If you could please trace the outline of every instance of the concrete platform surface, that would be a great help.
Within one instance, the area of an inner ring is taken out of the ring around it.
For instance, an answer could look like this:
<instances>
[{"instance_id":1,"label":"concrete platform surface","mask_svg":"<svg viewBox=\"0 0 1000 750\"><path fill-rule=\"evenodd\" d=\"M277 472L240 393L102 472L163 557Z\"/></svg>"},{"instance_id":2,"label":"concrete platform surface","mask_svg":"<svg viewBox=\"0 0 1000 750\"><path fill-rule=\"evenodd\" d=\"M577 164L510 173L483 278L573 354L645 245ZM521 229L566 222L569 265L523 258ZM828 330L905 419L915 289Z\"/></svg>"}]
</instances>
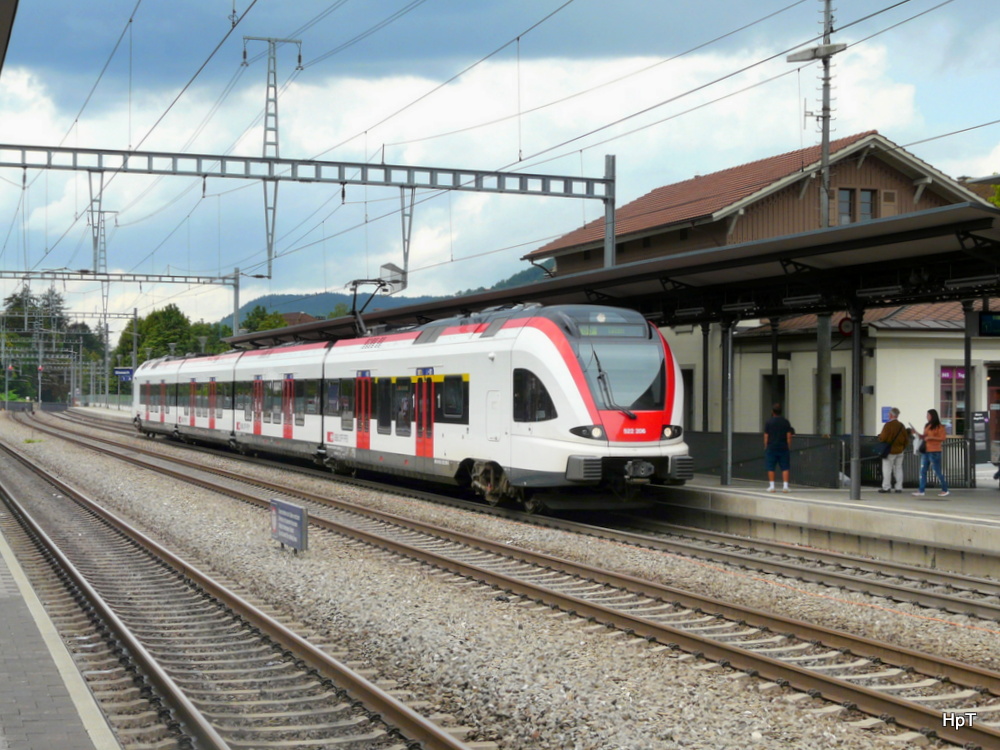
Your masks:
<instances>
[{"instance_id":1,"label":"concrete platform surface","mask_svg":"<svg viewBox=\"0 0 1000 750\"><path fill-rule=\"evenodd\" d=\"M5 538L0 533L0 750L120 750L120 745L109 728L87 685L16 560Z\"/></svg>"}]
</instances>

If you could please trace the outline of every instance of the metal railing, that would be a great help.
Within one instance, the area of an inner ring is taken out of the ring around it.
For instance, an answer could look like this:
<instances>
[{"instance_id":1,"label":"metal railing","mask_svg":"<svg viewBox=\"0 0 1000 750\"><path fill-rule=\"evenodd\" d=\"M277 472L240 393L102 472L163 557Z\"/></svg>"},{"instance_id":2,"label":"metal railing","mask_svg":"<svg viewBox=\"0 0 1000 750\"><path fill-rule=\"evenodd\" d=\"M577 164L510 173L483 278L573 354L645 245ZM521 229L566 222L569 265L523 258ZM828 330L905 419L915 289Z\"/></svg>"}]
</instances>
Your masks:
<instances>
[{"instance_id":1,"label":"metal railing","mask_svg":"<svg viewBox=\"0 0 1000 750\"><path fill-rule=\"evenodd\" d=\"M792 442L790 475L793 483L808 486L836 488L850 486L850 436L827 437L796 434ZM761 433L733 433L732 478L756 481L766 481L763 440ZM722 433L690 431L684 434L694 461L694 473L720 475L722 467ZM964 488L969 486L967 475L967 443L962 437L951 437L944 442L942 454L943 468L950 488ZM882 486L882 462L879 453L880 444L875 436L861 436L861 485L866 486ZM903 466L903 488L916 488L919 483L920 458L908 445ZM939 479L930 471L928 475L928 487L939 487Z\"/></svg>"}]
</instances>

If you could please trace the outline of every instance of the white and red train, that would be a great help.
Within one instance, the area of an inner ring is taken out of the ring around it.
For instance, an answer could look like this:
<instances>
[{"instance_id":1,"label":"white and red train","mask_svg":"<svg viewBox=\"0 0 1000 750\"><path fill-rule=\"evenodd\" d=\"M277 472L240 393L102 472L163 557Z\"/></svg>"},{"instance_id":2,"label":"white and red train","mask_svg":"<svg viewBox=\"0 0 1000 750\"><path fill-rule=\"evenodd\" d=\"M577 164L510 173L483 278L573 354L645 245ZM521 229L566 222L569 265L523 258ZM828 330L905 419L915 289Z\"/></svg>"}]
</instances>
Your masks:
<instances>
[{"instance_id":1,"label":"white and red train","mask_svg":"<svg viewBox=\"0 0 1000 750\"><path fill-rule=\"evenodd\" d=\"M578 497L626 497L641 484L681 484L693 475L681 424L683 392L680 371L662 334L634 310L588 305L527 305L434 322L409 329L330 342L300 343L207 356L166 357L145 362L135 372L134 421L139 432L228 445L240 451L281 454L309 458L342 473L361 469L471 486L489 502L516 501L533 511L544 505L539 493ZM609 493L565 493L570 488L601 488Z\"/></svg>"}]
</instances>

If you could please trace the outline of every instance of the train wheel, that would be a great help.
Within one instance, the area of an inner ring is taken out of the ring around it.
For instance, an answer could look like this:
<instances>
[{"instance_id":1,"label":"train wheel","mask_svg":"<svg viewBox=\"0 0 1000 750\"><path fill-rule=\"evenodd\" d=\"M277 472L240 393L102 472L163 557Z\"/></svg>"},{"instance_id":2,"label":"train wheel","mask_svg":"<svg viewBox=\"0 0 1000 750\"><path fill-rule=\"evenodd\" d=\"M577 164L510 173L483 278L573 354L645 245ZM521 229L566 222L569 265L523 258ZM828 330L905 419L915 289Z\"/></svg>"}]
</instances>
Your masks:
<instances>
[{"instance_id":1,"label":"train wheel","mask_svg":"<svg viewBox=\"0 0 1000 750\"><path fill-rule=\"evenodd\" d=\"M521 501L524 507L525 512L529 514L540 512L545 508L545 504L530 490L521 490Z\"/></svg>"},{"instance_id":2,"label":"train wheel","mask_svg":"<svg viewBox=\"0 0 1000 750\"><path fill-rule=\"evenodd\" d=\"M495 507L506 499L505 489L508 485L502 468L494 463L476 462L472 471L472 485L475 490L480 493L488 504Z\"/></svg>"}]
</instances>

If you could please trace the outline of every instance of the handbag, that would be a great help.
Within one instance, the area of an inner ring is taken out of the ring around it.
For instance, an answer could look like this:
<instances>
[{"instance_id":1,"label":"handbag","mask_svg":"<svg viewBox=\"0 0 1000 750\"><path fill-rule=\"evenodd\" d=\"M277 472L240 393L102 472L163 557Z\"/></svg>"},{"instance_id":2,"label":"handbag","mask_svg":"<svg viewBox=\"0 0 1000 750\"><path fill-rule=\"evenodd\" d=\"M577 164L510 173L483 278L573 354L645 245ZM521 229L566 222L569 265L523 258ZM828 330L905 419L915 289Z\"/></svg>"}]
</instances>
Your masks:
<instances>
[{"instance_id":1,"label":"handbag","mask_svg":"<svg viewBox=\"0 0 1000 750\"><path fill-rule=\"evenodd\" d=\"M924 440L918 437L915 437L913 447L913 451L915 455L921 455L926 453L926 445Z\"/></svg>"}]
</instances>

